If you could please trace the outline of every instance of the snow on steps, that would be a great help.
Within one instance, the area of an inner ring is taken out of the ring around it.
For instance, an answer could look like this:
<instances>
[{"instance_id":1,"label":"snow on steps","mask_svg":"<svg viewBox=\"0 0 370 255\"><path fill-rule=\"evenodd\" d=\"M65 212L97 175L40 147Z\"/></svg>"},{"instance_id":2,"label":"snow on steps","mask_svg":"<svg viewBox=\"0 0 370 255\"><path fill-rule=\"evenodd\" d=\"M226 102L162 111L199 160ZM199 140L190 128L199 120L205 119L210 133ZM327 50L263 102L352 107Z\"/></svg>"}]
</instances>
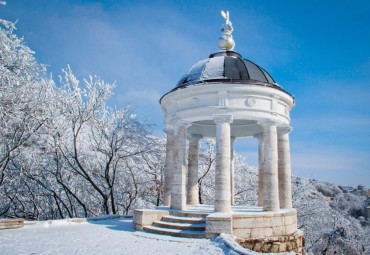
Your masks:
<instances>
[{"instance_id":1,"label":"snow on steps","mask_svg":"<svg viewBox=\"0 0 370 255\"><path fill-rule=\"evenodd\" d=\"M174 236L190 238L205 238L205 231L184 230L182 229L173 229L160 227L152 226L148 226L144 227L144 230L148 232L159 234Z\"/></svg>"},{"instance_id":2,"label":"snow on steps","mask_svg":"<svg viewBox=\"0 0 370 255\"><path fill-rule=\"evenodd\" d=\"M194 224L184 223L172 222L160 221L156 221L152 224L155 226L164 228L188 230L199 231L204 231L205 229L205 224Z\"/></svg>"},{"instance_id":3,"label":"snow on steps","mask_svg":"<svg viewBox=\"0 0 370 255\"><path fill-rule=\"evenodd\" d=\"M169 216L164 216L162 217L162 221L173 222L183 223L194 224L205 224L205 218L197 217L185 217L173 215L167 215Z\"/></svg>"},{"instance_id":4,"label":"snow on steps","mask_svg":"<svg viewBox=\"0 0 370 255\"><path fill-rule=\"evenodd\" d=\"M171 211L171 214L174 215L184 217L200 218L204 218L210 214L208 213L204 213L184 211Z\"/></svg>"},{"instance_id":5,"label":"snow on steps","mask_svg":"<svg viewBox=\"0 0 370 255\"><path fill-rule=\"evenodd\" d=\"M171 211L171 215L165 216L164 215L160 221L155 221L152 226L147 226L143 229L148 232L160 234L165 235L182 237L193 238L205 238L205 224L207 213L188 212L180 211Z\"/></svg>"}]
</instances>

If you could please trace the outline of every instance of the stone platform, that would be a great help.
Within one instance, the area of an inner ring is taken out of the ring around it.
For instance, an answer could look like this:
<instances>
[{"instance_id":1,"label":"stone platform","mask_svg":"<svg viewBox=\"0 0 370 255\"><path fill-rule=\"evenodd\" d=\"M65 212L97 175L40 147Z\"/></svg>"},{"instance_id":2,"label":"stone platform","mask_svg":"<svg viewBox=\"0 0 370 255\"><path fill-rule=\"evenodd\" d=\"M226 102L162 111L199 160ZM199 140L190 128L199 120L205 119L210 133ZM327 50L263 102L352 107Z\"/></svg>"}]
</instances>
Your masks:
<instances>
[{"instance_id":1,"label":"stone platform","mask_svg":"<svg viewBox=\"0 0 370 255\"><path fill-rule=\"evenodd\" d=\"M164 206L152 210L146 209L141 209L135 210L133 227L137 230L141 230L146 226L151 226L154 222L159 221L165 216L182 213L182 216L190 218L194 217L205 218L205 233L207 238L212 238L222 233L230 234L236 237L245 238L266 238L276 236L287 236L293 234L297 231L297 213L295 209L283 209L277 212L263 211L262 207L247 205L233 205L231 213L213 213L213 205L187 205L187 210L174 210ZM160 225L158 222L156 225Z\"/></svg>"},{"instance_id":2,"label":"stone platform","mask_svg":"<svg viewBox=\"0 0 370 255\"><path fill-rule=\"evenodd\" d=\"M303 233L297 229L297 213L295 209L283 209L277 212L263 211L262 207L247 205L233 205L231 213L215 213L213 205L187 205L187 210L174 210L164 206L153 209L139 209L134 211L133 226L134 230L145 230L145 231L159 234L192 238L212 238L222 233L230 234L237 238L238 242L246 248L258 251L278 252L293 251L301 254L304 243Z\"/></svg>"}]
</instances>

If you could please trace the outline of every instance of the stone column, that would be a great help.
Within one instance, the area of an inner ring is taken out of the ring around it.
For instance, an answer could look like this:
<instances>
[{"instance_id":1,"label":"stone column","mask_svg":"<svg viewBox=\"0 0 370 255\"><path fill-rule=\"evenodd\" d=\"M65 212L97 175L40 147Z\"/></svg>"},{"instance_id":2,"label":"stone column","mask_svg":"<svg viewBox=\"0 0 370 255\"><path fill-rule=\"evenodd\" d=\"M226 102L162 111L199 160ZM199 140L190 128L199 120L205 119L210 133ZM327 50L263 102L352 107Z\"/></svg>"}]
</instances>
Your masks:
<instances>
[{"instance_id":1,"label":"stone column","mask_svg":"<svg viewBox=\"0 0 370 255\"><path fill-rule=\"evenodd\" d=\"M263 134L259 134L255 136L258 140L258 182L258 206L264 207L263 206L263 191L264 193L263 184Z\"/></svg>"},{"instance_id":2,"label":"stone column","mask_svg":"<svg viewBox=\"0 0 370 255\"><path fill-rule=\"evenodd\" d=\"M215 184L215 199L214 212L231 212L231 198L230 175L230 153L231 151L230 146L231 140L230 136L231 132L230 123L232 123L232 115L213 115L215 121L217 125L216 137L216 161Z\"/></svg>"},{"instance_id":3,"label":"stone column","mask_svg":"<svg viewBox=\"0 0 370 255\"><path fill-rule=\"evenodd\" d=\"M278 159L277 136L277 123L267 120L260 123L263 128L263 178L262 184L263 188L263 211L279 211L280 207L279 202L278 172Z\"/></svg>"},{"instance_id":4,"label":"stone column","mask_svg":"<svg viewBox=\"0 0 370 255\"><path fill-rule=\"evenodd\" d=\"M199 193L198 180L198 166L199 144L199 139L202 137L199 135L191 135L189 138L189 142L188 163L188 175L187 196L187 204L194 205L200 204L199 203L199 196L198 191Z\"/></svg>"},{"instance_id":5,"label":"stone column","mask_svg":"<svg viewBox=\"0 0 370 255\"><path fill-rule=\"evenodd\" d=\"M167 128L164 130L167 136L166 153L165 165L164 170L164 199L163 197L164 202L163 202L165 206L170 206L171 202L171 188L173 184L173 176L174 160L173 156L174 152L174 130L169 128Z\"/></svg>"},{"instance_id":6,"label":"stone column","mask_svg":"<svg viewBox=\"0 0 370 255\"><path fill-rule=\"evenodd\" d=\"M291 169L290 156L289 133L292 128L290 127L278 127L278 172L279 192L280 208L287 209L292 209L292 201L291 180Z\"/></svg>"},{"instance_id":7,"label":"stone column","mask_svg":"<svg viewBox=\"0 0 370 255\"><path fill-rule=\"evenodd\" d=\"M171 209L186 210L186 186L185 188L186 182L186 143L186 129L187 125L183 123L179 123L175 125L174 154L174 164L173 179L171 191Z\"/></svg>"},{"instance_id":8,"label":"stone column","mask_svg":"<svg viewBox=\"0 0 370 255\"><path fill-rule=\"evenodd\" d=\"M235 174L234 157L234 147L235 137L231 137L230 152L230 158L231 156L230 163L230 176L231 194L231 205L234 205L235 203Z\"/></svg>"}]
</instances>

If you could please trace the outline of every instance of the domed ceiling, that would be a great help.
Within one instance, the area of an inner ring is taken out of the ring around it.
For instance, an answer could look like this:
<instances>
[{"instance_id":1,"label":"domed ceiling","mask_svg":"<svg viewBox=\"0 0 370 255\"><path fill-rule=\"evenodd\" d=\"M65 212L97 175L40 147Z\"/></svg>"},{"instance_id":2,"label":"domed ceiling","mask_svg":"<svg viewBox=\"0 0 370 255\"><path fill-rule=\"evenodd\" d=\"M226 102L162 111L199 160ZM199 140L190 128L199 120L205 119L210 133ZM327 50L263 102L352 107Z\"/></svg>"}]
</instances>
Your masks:
<instances>
[{"instance_id":1,"label":"domed ceiling","mask_svg":"<svg viewBox=\"0 0 370 255\"><path fill-rule=\"evenodd\" d=\"M190 69L180 80L177 84L175 89L193 85L212 82L231 83L241 83L261 85L265 85L273 87L280 88L280 86L276 84L273 78L262 68L256 64L246 59L243 59L240 54L234 51L223 50L210 55L208 59L201 60Z\"/></svg>"}]
</instances>

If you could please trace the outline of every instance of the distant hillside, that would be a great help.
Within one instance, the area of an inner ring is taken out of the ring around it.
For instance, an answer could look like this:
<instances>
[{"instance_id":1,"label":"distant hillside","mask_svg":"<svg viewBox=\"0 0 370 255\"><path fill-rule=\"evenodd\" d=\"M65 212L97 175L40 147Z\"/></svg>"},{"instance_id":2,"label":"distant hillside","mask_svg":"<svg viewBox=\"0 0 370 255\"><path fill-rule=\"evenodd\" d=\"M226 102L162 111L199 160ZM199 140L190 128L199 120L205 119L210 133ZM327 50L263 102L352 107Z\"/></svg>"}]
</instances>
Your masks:
<instances>
[{"instance_id":1,"label":"distant hillside","mask_svg":"<svg viewBox=\"0 0 370 255\"><path fill-rule=\"evenodd\" d=\"M306 244L305 249L307 254L369 254L370 248L370 229L369 222L365 220L364 200L366 199L366 192L363 190L349 189L345 189L331 183L294 177L292 182L293 192L293 205L298 211L298 227L305 232Z\"/></svg>"}]
</instances>

